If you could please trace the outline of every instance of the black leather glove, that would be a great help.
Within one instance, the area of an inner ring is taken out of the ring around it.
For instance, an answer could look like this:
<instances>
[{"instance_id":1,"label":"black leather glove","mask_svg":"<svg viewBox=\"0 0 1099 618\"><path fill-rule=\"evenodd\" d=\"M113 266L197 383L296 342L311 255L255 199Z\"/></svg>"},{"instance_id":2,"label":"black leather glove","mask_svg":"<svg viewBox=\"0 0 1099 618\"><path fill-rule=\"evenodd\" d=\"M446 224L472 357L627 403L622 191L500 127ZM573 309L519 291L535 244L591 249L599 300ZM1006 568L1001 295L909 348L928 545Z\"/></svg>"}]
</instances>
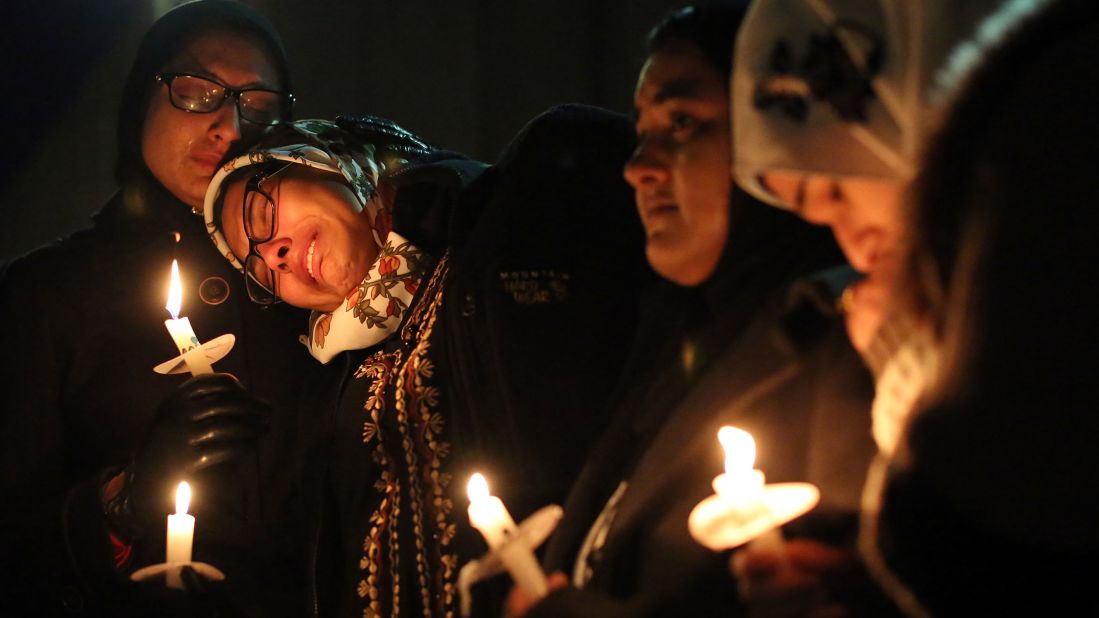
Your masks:
<instances>
[{"instance_id":1,"label":"black leather glove","mask_svg":"<svg viewBox=\"0 0 1099 618\"><path fill-rule=\"evenodd\" d=\"M257 439L268 430L270 406L250 395L233 376L226 374L211 374L192 377L161 404L156 417L126 470L124 487L104 505L108 524L117 533L129 539L140 538L145 530L163 532L165 515L174 511L174 491L181 480L192 480L198 471L220 465L254 452Z\"/></svg>"}]
</instances>

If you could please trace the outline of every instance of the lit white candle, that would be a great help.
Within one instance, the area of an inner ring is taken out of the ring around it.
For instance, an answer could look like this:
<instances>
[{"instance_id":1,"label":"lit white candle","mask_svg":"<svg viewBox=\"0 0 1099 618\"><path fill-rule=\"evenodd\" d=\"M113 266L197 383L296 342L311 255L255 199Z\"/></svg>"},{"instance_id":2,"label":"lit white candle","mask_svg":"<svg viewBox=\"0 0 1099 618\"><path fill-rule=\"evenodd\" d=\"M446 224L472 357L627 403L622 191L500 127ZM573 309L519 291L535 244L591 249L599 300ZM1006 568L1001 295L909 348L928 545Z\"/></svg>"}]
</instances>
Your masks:
<instances>
[{"instance_id":1,"label":"lit white candle","mask_svg":"<svg viewBox=\"0 0 1099 618\"><path fill-rule=\"evenodd\" d=\"M479 473L475 473L471 477L467 487L467 492L471 502L468 511L469 518L473 526L479 530L486 540L490 548L495 548L502 544L507 538L516 532L516 526L514 521L500 499L490 494L485 477Z\"/></svg>"},{"instance_id":2,"label":"lit white candle","mask_svg":"<svg viewBox=\"0 0 1099 618\"><path fill-rule=\"evenodd\" d=\"M718 496L733 517L740 517L746 520L766 514L766 506L763 501L765 477L762 471L754 468L756 456L756 445L753 437L747 431L731 426L723 426L718 433L718 439L722 446L725 456L725 472L713 480L713 486ZM750 540L749 546L759 549L780 550L784 544L780 529L776 526Z\"/></svg>"},{"instance_id":3,"label":"lit white candle","mask_svg":"<svg viewBox=\"0 0 1099 618\"><path fill-rule=\"evenodd\" d=\"M760 507L765 478L761 471L753 468L756 455L756 448L754 440L748 432L731 426L723 426L717 434L725 454L725 472L714 479L713 486L717 494L727 501L731 508L748 516L754 515Z\"/></svg>"},{"instance_id":4,"label":"lit white candle","mask_svg":"<svg viewBox=\"0 0 1099 618\"><path fill-rule=\"evenodd\" d=\"M177 486L176 497L176 514L168 514L166 546L166 562L170 564L185 564L191 562L195 520L194 516L187 513L191 497L191 488L187 482L182 482ZM182 584L178 570L174 569L168 572L168 587L182 589Z\"/></svg>"},{"instance_id":5,"label":"lit white candle","mask_svg":"<svg viewBox=\"0 0 1099 618\"><path fill-rule=\"evenodd\" d=\"M725 452L725 472L712 480L715 494L704 499L695 506L688 518L688 528L693 538L704 546L714 550L731 549L747 543L753 548L782 553L784 541L779 527L813 508L819 500L819 490L811 483L793 483L765 484L764 474L755 468L756 448L754 439L748 432L726 425L718 431L718 438Z\"/></svg>"},{"instance_id":6,"label":"lit white candle","mask_svg":"<svg viewBox=\"0 0 1099 618\"><path fill-rule=\"evenodd\" d=\"M474 473L466 487L470 502L468 513L471 524L480 531L492 551L496 552L516 583L531 600L538 600L546 595L547 587L545 575L528 545L523 542L514 542L517 529L514 521L500 499L490 494L486 479L479 473Z\"/></svg>"},{"instance_id":7,"label":"lit white candle","mask_svg":"<svg viewBox=\"0 0 1099 618\"><path fill-rule=\"evenodd\" d=\"M213 373L211 364L201 349L201 344L194 332L187 317L179 317L182 304L182 287L177 259L172 261L169 290L166 308L172 317L164 322L188 368L193 375Z\"/></svg>"}]
</instances>

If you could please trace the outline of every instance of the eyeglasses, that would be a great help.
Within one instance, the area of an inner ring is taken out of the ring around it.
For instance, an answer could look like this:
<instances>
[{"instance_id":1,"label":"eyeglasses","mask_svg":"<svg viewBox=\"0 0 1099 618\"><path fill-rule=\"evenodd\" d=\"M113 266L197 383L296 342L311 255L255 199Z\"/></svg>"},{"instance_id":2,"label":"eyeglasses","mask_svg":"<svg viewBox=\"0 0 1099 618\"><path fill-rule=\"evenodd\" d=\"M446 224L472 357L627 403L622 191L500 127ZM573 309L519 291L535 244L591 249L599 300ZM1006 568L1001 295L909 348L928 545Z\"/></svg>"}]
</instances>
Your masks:
<instances>
[{"instance_id":1,"label":"eyeglasses","mask_svg":"<svg viewBox=\"0 0 1099 618\"><path fill-rule=\"evenodd\" d=\"M274 170L261 170L247 181L243 197L242 214L245 234L249 243L248 253L244 263L245 285L247 293L252 301L262 305L271 305L279 302L277 274L270 269L258 250L258 245L268 242L274 237L277 229L277 203L264 183L294 164L286 163Z\"/></svg>"},{"instance_id":2,"label":"eyeglasses","mask_svg":"<svg viewBox=\"0 0 1099 618\"><path fill-rule=\"evenodd\" d=\"M156 81L165 83L168 87L170 101L174 107L188 112L210 113L219 109L229 97L235 99L238 112L241 118L255 124L272 125L289 118L295 98L292 94L261 88L234 89L213 79L189 73L164 73L156 75Z\"/></svg>"}]
</instances>

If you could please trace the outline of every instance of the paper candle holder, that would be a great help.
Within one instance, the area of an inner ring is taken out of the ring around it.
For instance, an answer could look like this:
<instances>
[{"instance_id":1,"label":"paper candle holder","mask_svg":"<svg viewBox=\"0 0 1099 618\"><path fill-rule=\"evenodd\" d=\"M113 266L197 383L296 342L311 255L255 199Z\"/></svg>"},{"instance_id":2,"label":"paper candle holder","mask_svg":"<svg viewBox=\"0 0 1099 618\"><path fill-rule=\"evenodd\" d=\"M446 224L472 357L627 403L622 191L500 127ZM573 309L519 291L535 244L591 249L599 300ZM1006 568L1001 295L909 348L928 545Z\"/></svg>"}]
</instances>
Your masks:
<instances>
[{"instance_id":1,"label":"paper candle holder","mask_svg":"<svg viewBox=\"0 0 1099 618\"><path fill-rule=\"evenodd\" d=\"M751 542L757 547L780 551L783 542L779 526L809 511L819 502L820 493L816 486L809 483L796 483L766 484L763 472L754 468L756 456L756 443L750 433L732 426L723 426L717 436L725 454L725 472L717 476L712 483L715 494L701 501L691 512L688 519L688 528L692 537L702 545L713 550L730 549Z\"/></svg>"},{"instance_id":2,"label":"paper candle holder","mask_svg":"<svg viewBox=\"0 0 1099 618\"><path fill-rule=\"evenodd\" d=\"M144 567L132 573L130 577L132 581L138 582L164 575L170 587L182 587L170 585L173 580L180 581L182 568L188 565L205 578L212 581L223 581L227 578L224 573L216 567L206 562L185 562L160 563Z\"/></svg>"},{"instance_id":3,"label":"paper candle holder","mask_svg":"<svg viewBox=\"0 0 1099 618\"><path fill-rule=\"evenodd\" d=\"M764 485L758 507L751 512L746 514L721 495L712 495L695 506L688 517L688 528L692 538L707 548L717 551L738 547L804 514L816 506L820 496L818 488L810 483L781 483Z\"/></svg>"},{"instance_id":4,"label":"paper candle holder","mask_svg":"<svg viewBox=\"0 0 1099 618\"><path fill-rule=\"evenodd\" d=\"M202 343L197 347L179 355L154 367L156 373L167 375L192 372L192 366L209 366L225 357L231 351L235 344L235 336L231 334L223 334L209 341Z\"/></svg>"}]
</instances>

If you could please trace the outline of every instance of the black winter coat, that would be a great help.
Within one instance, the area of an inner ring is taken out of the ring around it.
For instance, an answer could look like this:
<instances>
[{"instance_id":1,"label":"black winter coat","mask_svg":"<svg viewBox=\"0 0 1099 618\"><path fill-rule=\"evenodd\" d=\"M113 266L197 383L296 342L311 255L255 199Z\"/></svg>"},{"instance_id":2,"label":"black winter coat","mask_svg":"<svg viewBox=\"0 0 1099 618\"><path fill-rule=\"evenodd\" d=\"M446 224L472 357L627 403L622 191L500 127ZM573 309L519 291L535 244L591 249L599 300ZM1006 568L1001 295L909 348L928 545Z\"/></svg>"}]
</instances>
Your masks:
<instances>
[{"instance_id":1,"label":"black winter coat","mask_svg":"<svg viewBox=\"0 0 1099 618\"><path fill-rule=\"evenodd\" d=\"M284 305L264 310L248 300L240 277L213 248L200 218L153 182L118 193L97 215L93 227L7 264L0 279L0 322L5 330L0 390L2 394L0 470L5 507L2 514L3 592L0 602L33 614L114 612L127 595L123 575L114 570L111 546L104 529L98 493L106 471L125 465L163 399L189 376L159 376L151 368L178 353L164 326L167 283L171 260L178 258L184 281L183 315L188 316L201 341L226 333L236 334L236 346L214 369L234 374L252 394L275 405L270 431L261 441L258 457L232 473L241 475L243 494L230 497L230 509L243 513L248 528L224 527L203 513L201 501L194 505L197 522L195 559L211 562L229 573L233 594L271 599L300 585L280 576L265 548L278 546L261 540L268 533L276 534L289 515L282 510L290 479L299 477L297 447L298 420L289 413L309 376L325 371L297 340L306 323L305 314ZM131 567L163 561L164 538L159 536L136 545ZM255 559L269 565L259 583L244 576L244 564ZM211 479L199 475L194 482L197 497Z\"/></svg>"},{"instance_id":2,"label":"black winter coat","mask_svg":"<svg viewBox=\"0 0 1099 618\"><path fill-rule=\"evenodd\" d=\"M822 503L810 515L787 527L822 541L853 547L859 490L874 447L870 434L870 380L838 323L823 316L809 303L788 304L792 283L837 260L830 240L790 215L751 201L733 225L727 248L715 273L700 290L668 289L679 298L656 295L647 313L669 317L649 320L647 343L629 375L626 403L597 445L565 504L565 517L550 540L545 560L546 571L573 574L579 549L621 482L628 483L613 511L603 544L589 553L590 579L582 589L569 587L551 594L527 614L533 618L556 616L744 616L729 569L728 554L709 551L690 537L686 521L694 505L714 492L710 481L723 470L723 455L715 434L728 423L751 432L759 444L756 465L771 482L810 481L822 489ZM682 308L685 297L694 304Z\"/></svg>"}]
</instances>

